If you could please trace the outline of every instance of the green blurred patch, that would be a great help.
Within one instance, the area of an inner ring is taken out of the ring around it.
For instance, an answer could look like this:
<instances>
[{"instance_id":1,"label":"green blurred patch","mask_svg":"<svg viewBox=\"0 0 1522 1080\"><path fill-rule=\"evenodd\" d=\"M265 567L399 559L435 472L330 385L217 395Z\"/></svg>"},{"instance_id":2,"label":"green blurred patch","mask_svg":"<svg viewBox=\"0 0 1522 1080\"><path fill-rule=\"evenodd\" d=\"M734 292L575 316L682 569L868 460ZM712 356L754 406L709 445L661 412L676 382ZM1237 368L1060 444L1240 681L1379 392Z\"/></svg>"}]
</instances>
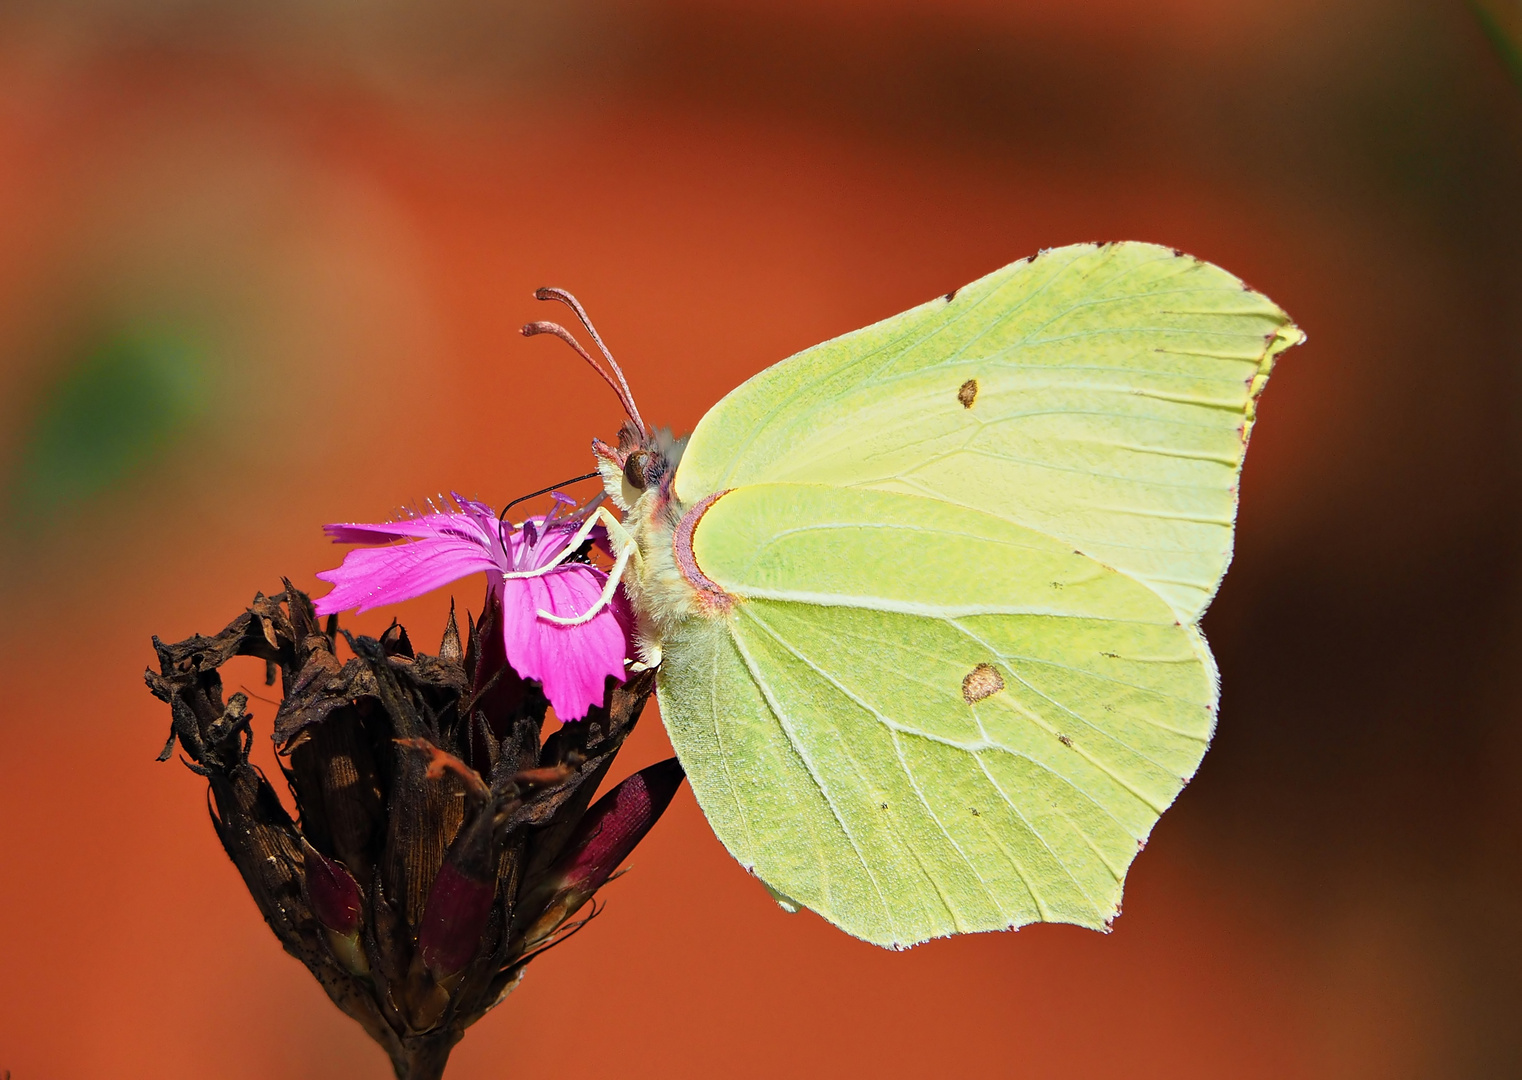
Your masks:
<instances>
[{"instance_id":1,"label":"green blurred patch","mask_svg":"<svg viewBox=\"0 0 1522 1080\"><path fill-rule=\"evenodd\" d=\"M1487 35L1500 53L1514 79L1522 85L1522 0L1471 0L1471 5Z\"/></svg>"},{"instance_id":2,"label":"green blurred patch","mask_svg":"<svg viewBox=\"0 0 1522 1080\"><path fill-rule=\"evenodd\" d=\"M8 487L6 502L11 519L30 519L91 498L146 465L206 408L208 375L206 358L188 335L168 329L136 327L96 337L65 366L62 375L40 398Z\"/></svg>"}]
</instances>

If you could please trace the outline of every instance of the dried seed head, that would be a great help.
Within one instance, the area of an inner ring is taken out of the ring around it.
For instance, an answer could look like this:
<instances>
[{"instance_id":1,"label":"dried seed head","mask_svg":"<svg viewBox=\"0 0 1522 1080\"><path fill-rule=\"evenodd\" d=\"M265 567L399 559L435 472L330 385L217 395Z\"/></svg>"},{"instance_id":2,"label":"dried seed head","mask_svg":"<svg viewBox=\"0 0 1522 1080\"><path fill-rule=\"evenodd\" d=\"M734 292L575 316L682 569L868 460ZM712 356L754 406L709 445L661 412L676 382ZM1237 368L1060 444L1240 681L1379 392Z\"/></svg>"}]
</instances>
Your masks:
<instances>
[{"instance_id":1,"label":"dried seed head","mask_svg":"<svg viewBox=\"0 0 1522 1080\"><path fill-rule=\"evenodd\" d=\"M340 664L337 623L321 628L308 598L288 584L284 594L260 597L217 636L156 645L160 671L146 674L151 692L171 706L173 725L166 758L178 743L192 769L209 780L215 829L264 917L287 950L309 967L334 1002L386 1050L399 1077L437 1076L462 1032L514 987L533 953L516 928L544 913L548 901L569 913L602 883L663 810L681 776L673 764L624 782L587 813L591 793L631 730L654 684L651 672L618 687L582 721L564 725L541 744L546 699L507 664L493 625L503 616L494 596L463 650L457 630L446 630L439 656L417 653L405 630L396 624L380 639L344 637L355 655ZM251 717L244 696L225 702L218 668L240 654L260 657L279 674L282 699L274 723L300 816L293 821L267 778L248 761Z\"/></svg>"}]
</instances>

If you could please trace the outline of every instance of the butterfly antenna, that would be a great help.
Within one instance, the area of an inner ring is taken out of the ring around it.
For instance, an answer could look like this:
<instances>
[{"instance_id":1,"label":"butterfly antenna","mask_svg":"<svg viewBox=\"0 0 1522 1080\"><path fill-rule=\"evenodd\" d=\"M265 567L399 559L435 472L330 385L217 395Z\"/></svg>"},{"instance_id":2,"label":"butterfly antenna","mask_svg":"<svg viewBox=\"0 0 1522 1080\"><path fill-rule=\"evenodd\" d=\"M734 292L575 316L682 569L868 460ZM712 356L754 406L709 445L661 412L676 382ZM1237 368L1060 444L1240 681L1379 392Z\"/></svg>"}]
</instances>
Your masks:
<instances>
[{"instance_id":1,"label":"butterfly antenna","mask_svg":"<svg viewBox=\"0 0 1522 1080\"><path fill-rule=\"evenodd\" d=\"M642 436L648 433L634 403L633 394L619 365L601 338L579 301L567 291L552 287L541 287L535 291L535 298L541 300L557 300L571 308L616 376L618 383L614 388ZM590 364L592 360L577 344L577 349ZM606 371L602 370L603 378L608 379Z\"/></svg>"},{"instance_id":2,"label":"butterfly antenna","mask_svg":"<svg viewBox=\"0 0 1522 1080\"><path fill-rule=\"evenodd\" d=\"M552 287L543 287L535 291L536 299L545 300L553 299L564 303L572 309L617 377L623 390L623 394L633 409L633 395L621 368L605 344L579 301L567 291ZM642 421L638 425L644 432L644 426ZM635 417L637 419L637 409L634 409Z\"/></svg>"}]
</instances>

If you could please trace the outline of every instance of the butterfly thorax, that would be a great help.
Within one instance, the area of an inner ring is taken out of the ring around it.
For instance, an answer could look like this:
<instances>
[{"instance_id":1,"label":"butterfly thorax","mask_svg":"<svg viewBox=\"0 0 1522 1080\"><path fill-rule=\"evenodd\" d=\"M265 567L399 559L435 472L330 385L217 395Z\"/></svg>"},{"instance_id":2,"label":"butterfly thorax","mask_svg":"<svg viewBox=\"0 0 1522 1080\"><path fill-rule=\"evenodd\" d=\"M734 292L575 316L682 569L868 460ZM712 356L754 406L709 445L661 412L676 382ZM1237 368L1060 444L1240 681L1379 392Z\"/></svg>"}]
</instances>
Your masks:
<instances>
[{"instance_id":1,"label":"butterfly thorax","mask_svg":"<svg viewBox=\"0 0 1522 1080\"><path fill-rule=\"evenodd\" d=\"M698 570L691 551L692 534L701 515L717 496L710 495L689 507L674 495L675 476L687 438L675 438L667 429L658 429L646 436L627 424L620 430L618 447L594 440L594 450L609 499L624 512L623 523L637 544L641 558L631 565L623 580L638 619L637 645L643 662L658 663L662 645L680 625L696 618L715 618L727 612L732 600Z\"/></svg>"}]
</instances>

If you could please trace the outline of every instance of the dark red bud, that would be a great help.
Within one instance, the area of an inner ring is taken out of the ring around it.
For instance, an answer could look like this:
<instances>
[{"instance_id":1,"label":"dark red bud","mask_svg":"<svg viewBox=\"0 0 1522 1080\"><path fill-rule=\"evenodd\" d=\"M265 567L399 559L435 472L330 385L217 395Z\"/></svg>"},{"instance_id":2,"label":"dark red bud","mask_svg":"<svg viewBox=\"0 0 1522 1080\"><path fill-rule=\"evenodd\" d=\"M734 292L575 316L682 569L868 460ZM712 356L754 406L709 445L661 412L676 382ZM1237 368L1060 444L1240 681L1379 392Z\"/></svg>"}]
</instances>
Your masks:
<instances>
[{"instance_id":1,"label":"dark red bud","mask_svg":"<svg viewBox=\"0 0 1522 1080\"><path fill-rule=\"evenodd\" d=\"M362 918L362 894L356 881L343 864L324 856L303 840L307 893L314 914L324 926L342 936L348 937L357 934Z\"/></svg>"},{"instance_id":2,"label":"dark red bud","mask_svg":"<svg viewBox=\"0 0 1522 1080\"><path fill-rule=\"evenodd\" d=\"M441 867L428 896L418 937L418 943L423 962L435 976L444 976L460 971L474 958L489 918L496 891L495 880L478 880L465 874L451 862L446 861Z\"/></svg>"},{"instance_id":3,"label":"dark red bud","mask_svg":"<svg viewBox=\"0 0 1522 1080\"><path fill-rule=\"evenodd\" d=\"M587 901L609 878L651 828L669 804L686 774L674 757L658 763L628 777L589 808L567 844L565 851L547 875L547 889L553 891L544 911L524 938L530 945L545 938Z\"/></svg>"}]
</instances>

